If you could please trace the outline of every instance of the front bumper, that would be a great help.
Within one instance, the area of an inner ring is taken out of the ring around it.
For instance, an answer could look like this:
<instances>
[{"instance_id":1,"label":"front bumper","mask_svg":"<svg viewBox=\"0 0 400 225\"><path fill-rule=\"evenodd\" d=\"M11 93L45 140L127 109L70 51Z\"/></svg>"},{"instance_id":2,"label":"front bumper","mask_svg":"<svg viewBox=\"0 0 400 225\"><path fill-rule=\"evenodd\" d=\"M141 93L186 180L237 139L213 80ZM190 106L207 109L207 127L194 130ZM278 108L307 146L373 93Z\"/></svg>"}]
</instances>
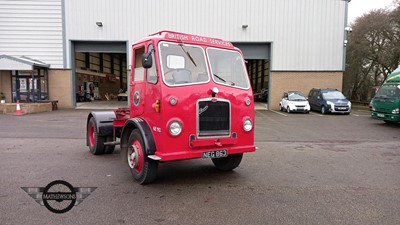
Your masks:
<instances>
[{"instance_id":1,"label":"front bumper","mask_svg":"<svg viewBox=\"0 0 400 225\"><path fill-rule=\"evenodd\" d=\"M372 111L371 113L371 117L375 119L390 121L395 122L400 122L400 115L398 114L381 113L381 112Z\"/></svg>"},{"instance_id":2,"label":"front bumper","mask_svg":"<svg viewBox=\"0 0 400 225\"><path fill-rule=\"evenodd\" d=\"M212 148L197 150L192 150L177 152L170 153L166 153L156 152L156 154L155 155L159 157L161 162L162 161L169 161L182 160L189 159L202 158L202 153L206 151L223 150L227 150L228 154L229 155L233 154L237 154L251 152L257 151L255 145L250 145L248 146L234 146L230 147L222 146L218 148Z\"/></svg>"},{"instance_id":3,"label":"front bumper","mask_svg":"<svg viewBox=\"0 0 400 225\"><path fill-rule=\"evenodd\" d=\"M328 112L335 113L342 113L346 114L351 112L351 107L347 106L333 106L335 107L330 106L328 110L330 111Z\"/></svg>"},{"instance_id":4,"label":"front bumper","mask_svg":"<svg viewBox=\"0 0 400 225\"><path fill-rule=\"evenodd\" d=\"M293 107L289 106L291 112L308 112L310 111L310 107L303 107L295 106Z\"/></svg>"}]
</instances>

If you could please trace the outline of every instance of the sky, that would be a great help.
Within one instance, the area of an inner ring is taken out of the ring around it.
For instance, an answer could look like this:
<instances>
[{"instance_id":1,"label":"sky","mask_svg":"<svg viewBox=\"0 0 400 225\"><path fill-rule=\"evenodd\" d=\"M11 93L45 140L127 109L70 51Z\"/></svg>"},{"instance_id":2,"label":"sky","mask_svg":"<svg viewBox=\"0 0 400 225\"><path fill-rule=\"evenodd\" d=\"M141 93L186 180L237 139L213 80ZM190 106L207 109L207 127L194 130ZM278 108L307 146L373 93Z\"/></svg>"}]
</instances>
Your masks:
<instances>
[{"instance_id":1,"label":"sky","mask_svg":"<svg viewBox=\"0 0 400 225\"><path fill-rule=\"evenodd\" d=\"M349 3L348 20L349 24L355 21L356 18L363 15L364 13L368 13L369 11L373 9L386 8L391 5L393 1L391 0L353 0Z\"/></svg>"}]
</instances>

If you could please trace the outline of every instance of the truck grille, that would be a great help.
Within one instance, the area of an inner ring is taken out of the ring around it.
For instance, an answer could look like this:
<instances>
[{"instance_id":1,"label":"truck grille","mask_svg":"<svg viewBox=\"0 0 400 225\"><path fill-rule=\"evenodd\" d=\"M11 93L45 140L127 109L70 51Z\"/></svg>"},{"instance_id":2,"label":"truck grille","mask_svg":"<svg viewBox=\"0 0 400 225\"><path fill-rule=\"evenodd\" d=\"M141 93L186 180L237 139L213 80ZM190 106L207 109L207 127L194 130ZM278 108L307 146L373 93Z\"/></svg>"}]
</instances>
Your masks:
<instances>
[{"instance_id":1,"label":"truck grille","mask_svg":"<svg viewBox=\"0 0 400 225\"><path fill-rule=\"evenodd\" d=\"M375 110L377 112L386 113L390 113L393 111L390 109L386 108L382 108L376 107Z\"/></svg>"},{"instance_id":2,"label":"truck grille","mask_svg":"<svg viewBox=\"0 0 400 225\"><path fill-rule=\"evenodd\" d=\"M230 132L230 102L226 101L221 101L202 100L198 101L197 112L198 118L197 125L198 137L224 136L229 136Z\"/></svg>"},{"instance_id":3,"label":"truck grille","mask_svg":"<svg viewBox=\"0 0 400 225\"><path fill-rule=\"evenodd\" d=\"M349 105L346 103L335 103L335 105L334 103L335 107L346 107Z\"/></svg>"}]
</instances>

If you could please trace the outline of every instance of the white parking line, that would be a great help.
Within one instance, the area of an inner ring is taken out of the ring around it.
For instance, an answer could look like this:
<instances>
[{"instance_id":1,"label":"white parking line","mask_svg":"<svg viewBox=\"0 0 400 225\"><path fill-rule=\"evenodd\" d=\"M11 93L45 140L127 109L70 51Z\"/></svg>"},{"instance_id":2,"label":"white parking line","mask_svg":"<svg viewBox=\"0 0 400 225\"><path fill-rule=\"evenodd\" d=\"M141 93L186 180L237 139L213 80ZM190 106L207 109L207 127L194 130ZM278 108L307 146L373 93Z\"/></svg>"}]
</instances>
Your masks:
<instances>
[{"instance_id":1,"label":"white parking line","mask_svg":"<svg viewBox=\"0 0 400 225\"><path fill-rule=\"evenodd\" d=\"M273 110L269 110L271 111L278 114L284 116L288 116L286 114Z\"/></svg>"},{"instance_id":2,"label":"white parking line","mask_svg":"<svg viewBox=\"0 0 400 225\"><path fill-rule=\"evenodd\" d=\"M358 109L355 111L366 112L370 113L372 111L366 110Z\"/></svg>"},{"instance_id":3,"label":"white parking line","mask_svg":"<svg viewBox=\"0 0 400 225\"><path fill-rule=\"evenodd\" d=\"M363 117L368 117L372 116L368 114L367 115L363 114L356 114L352 112L352 113L349 114L353 116L360 117L360 116Z\"/></svg>"},{"instance_id":4,"label":"white parking line","mask_svg":"<svg viewBox=\"0 0 400 225\"><path fill-rule=\"evenodd\" d=\"M322 114L318 114L313 112L308 112L313 115L320 116L322 117L323 115Z\"/></svg>"}]
</instances>

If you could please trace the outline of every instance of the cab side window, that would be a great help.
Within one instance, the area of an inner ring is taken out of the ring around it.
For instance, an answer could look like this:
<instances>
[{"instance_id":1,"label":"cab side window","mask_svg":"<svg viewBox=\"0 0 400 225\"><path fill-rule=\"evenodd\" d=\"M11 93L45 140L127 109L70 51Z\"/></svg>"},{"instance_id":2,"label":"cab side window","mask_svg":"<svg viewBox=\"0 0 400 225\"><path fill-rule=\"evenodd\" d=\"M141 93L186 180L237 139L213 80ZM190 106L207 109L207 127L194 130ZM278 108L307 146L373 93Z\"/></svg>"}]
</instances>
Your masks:
<instances>
[{"instance_id":1,"label":"cab side window","mask_svg":"<svg viewBox=\"0 0 400 225\"><path fill-rule=\"evenodd\" d=\"M147 82L149 83L156 84L158 79L156 65L155 57L155 53L153 45L149 45L148 49L148 53L152 52L151 53L152 63L152 67L147 69Z\"/></svg>"},{"instance_id":2,"label":"cab side window","mask_svg":"<svg viewBox=\"0 0 400 225\"><path fill-rule=\"evenodd\" d=\"M140 48L135 50L134 73L134 79L132 79L136 82L139 81L143 81L144 79L144 69L142 65L142 56L144 52L144 47Z\"/></svg>"}]
</instances>

